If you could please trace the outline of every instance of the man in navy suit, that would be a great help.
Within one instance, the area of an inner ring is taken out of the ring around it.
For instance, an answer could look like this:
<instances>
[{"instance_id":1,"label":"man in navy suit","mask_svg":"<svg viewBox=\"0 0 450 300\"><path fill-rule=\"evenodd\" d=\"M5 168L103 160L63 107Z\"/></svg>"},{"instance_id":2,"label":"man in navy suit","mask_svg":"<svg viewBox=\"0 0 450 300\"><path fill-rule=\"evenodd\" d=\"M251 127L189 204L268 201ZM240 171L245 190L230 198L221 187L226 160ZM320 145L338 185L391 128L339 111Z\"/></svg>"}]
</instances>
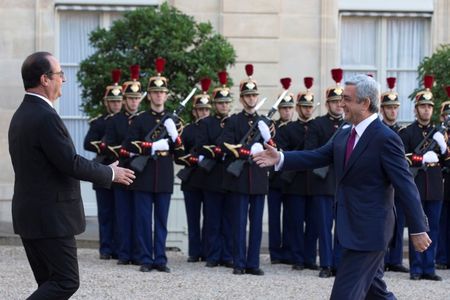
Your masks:
<instances>
[{"instance_id":1,"label":"man in navy suit","mask_svg":"<svg viewBox=\"0 0 450 300\"><path fill-rule=\"evenodd\" d=\"M395 299L394 295L387 291L386 283L382 280L384 254L393 236L395 223L394 200L394 191L404 206L412 242L416 250L422 253L432 243L426 232L428 228L427 220L420 203L419 195L405 159L403 145L397 134L381 123L378 117L379 85L373 78L365 75L358 75L346 82L342 103L346 121L353 125L339 131L333 140L318 149L307 151L293 151L281 153L266 144L267 150L253 156L255 161L261 167L275 165L275 169L289 170L308 169L326 166L333 163L336 175L336 188L337 214L336 223L338 239L343 248L342 257L339 265L330 299Z\"/></svg>"}]
</instances>

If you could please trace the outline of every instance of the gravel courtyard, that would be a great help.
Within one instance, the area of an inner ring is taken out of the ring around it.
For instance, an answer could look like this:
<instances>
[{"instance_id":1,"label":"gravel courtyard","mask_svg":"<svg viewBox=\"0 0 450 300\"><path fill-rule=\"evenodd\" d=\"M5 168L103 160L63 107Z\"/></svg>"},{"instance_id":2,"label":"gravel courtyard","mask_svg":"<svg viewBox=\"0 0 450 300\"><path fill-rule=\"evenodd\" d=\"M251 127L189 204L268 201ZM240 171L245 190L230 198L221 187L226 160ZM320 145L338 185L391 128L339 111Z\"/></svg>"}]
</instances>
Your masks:
<instances>
[{"instance_id":1,"label":"gravel courtyard","mask_svg":"<svg viewBox=\"0 0 450 300\"><path fill-rule=\"evenodd\" d=\"M203 263L186 263L186 257L179 252L168 252L169 265L173 273L167 274L154 271L147 273L138 272L138 266L118 266L114 260L102 261L98 259L97 251L93 249L78 249L81 279L81 286L72 299L220 299L328 299L334 279L322 279L317 277L318 271L292 271L288 265L270 265L268 255L261 255L261 266L267 275L263 276L244 275L240 276L230 274L232 270L221 267L215 268L206 268ZM12 246L0 246L0 299L24 299L37 287L22 247ZM398 299L450 299L450 270L437 271L443 278L443 282L432 282L423 280L416 282L411 281L408 274L392 273L386 273L385 278L390 289L394 292Z\"/></svg>"}]
</instances>

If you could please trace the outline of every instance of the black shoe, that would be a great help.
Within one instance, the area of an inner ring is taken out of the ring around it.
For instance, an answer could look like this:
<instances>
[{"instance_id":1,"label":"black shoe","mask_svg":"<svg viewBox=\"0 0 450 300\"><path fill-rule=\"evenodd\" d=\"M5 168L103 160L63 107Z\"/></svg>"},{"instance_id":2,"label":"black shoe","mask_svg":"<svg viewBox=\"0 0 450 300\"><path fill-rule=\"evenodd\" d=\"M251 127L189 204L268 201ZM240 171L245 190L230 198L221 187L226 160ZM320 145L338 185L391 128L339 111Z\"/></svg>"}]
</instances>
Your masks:
<instances>
[{"instance_id":1,"label":"black shoe","mask_svg":"<svg viewBox=\"0 0 450 300\"><path fill-rule=\"evenodd\" d=\"M298 264L293 264L292 267L293 271L294 270L300 271L305 269L304 265Z\"/></svg>"},{"instance_id":2,"label":"black shoe","mask_svg":"<svg viewBox=\"0 0 450 300\"><path fill-rule=\"evenodd\" d=\"M198 262L200 261L200 257L197 257L189 256L187 260L188 263L193 263Z\"/></svg>"},{"instance_id":3,"label":"black shoe","mask_svg":"<svg viewBox=\"0 0 450 300\"><path fill-rule=\"evenodd\" d=\"M303 266L307 269L312 270L319 270L319 268L317 264L306 264Z\"/></svg>"},{"instance_id":4,"label":"black shoe","mask_svg":"<svg viewBox=\"0 0 450 300\"><path fill-rule=\"evenodd\" d=\"M281 260L273 259L272 261L271 259L271 264L282 264L282 261Z\"/></svg>"},{"instance_id":5,"label":"black shoe","mask_svg":"<svg viewBox=\"0 0 450 300\"><path fill-rule=\"evenodd\" d=\"M262 269L258 268L247 268L245 271L246 274L261 276L264 275L264 271Z\"/></svg>"},{"instance_id":6,"label":"black shoe","mask_svg":"<svg viewBox=\"0 0 450 300\"><path fill-rule=\"evenodd\" d=\"M220 261L220 266L223 266L227 268L233 268L234 266L233 261L222 261L221 263Z\"/></svg>"},{"instance_id":7,"label":"black shoe","mask_svg":"<svg viewBox=\"0 0 450 300\"><path fill-rule=\"evenodd\" d=\"M436 264L435 267L436 269L441 270L445 270L449 268L449 266L445 264Z\"/></svg>"},{"instance_id":8,"label":"black shoe","mask_svg":"<svg viewBox=\"0 0 450 300\"><path fill-rule=\"evenodd\" d=\"M111 255L107 254L100 254L100 257L98 257L102 260L109 260L113 257Z\"/></svg>"},{"instance_id":9,"label":"black shoe","mask_svg":"<svg viewBox=\"0 0 450 300\"><path fill-rule=\"evenodd\" d=\"M324 267L326 268L322 268L319 273L319 277L322 278L328 278L333 276L332 271L330 267Z\"/></svg>"},{"instance_id":10,"label":"black shoe","mask_svg":"<svg viewBox=\"0 0 450 300\"><path fill-rule=\"evenodd\" d=\"M130 262L131 265L136 265L137 266L141 265L138 261L132 260Z\"/></svg>"},{"instance_id":11,"label":"black shoe","mask_svg":"<svg viewBox=\"0 0 450 300\"><path fill-rule=\"evenodd\" d=\"M333 278L335 275L336 277L337 269L336 268L332 268L331 270Z\"/></svg>"},{"instance_id":12,"label":"black shoe","mask_svg":"<svg viewBox=\"0 0 450 300\"><path fill-rule=\"evenodd\" d=\"M154 269L160 272L170 273L171 272L170 269L171 268L169 268L165 265L153 265L153 269Z\"/></svg>"},{"instance_id":13,"label":"black shoe","mask_svg":"<svg viewBox=\"0 0 450 300\"><path fill-rule=\"evenodd\" d=\"M206 263L205 266L211 268L219 266L219 263L218 262L210 261Z\"/></svg>"},{"instance_id":14,"label":"black shoe","mask_svg":"<svg viewBox=\"0 0 450 300\"><path fill-rule=\"evenodd\" d=\"M442 281L442 277L439 276L433 273L434 274L423 274L421 277L421 279L427 280L438 281Z\"/></svg>"},{"instance_id":15,"label":"black shoe","mask_svg":"<svg viewBox=\"0 0 450 300\"><path fill-rule=\"evenodd\" d=\"M117 254L113 254L112 253L111 258L116 260L117 258L118 260L118 255Z\"/></svg>"},{"instance_id":16,"label":"black shoe","mask_svg":"<svg viewBox=\"0 0 450 300\"><path fill-rule=\"evenodd\" d=\"M419 280L423 277L419 274L411 274L410 277L411 280Z\"/></svg>"},{"instance_id":17,"label":"black shoe","mask_svg":"<svg viewBox=\"0 0 450 300\"><path fill-rule=\"evenodd\" d=\"M152 265L141 265L139 269L139 271L144 272L148 272L152 271L153 268Z\"/></svg>"},{"instance_id":18,"label":"black shoe","mask_svg":"<svg viewBox=\"0 0 450 300\"><path fill-rule=\"evenodd\" d=\"M234 267L233 272L232 274L237 275L243 275L245 274L245 270L243 269L235 268Z\"/></svg>"},{"instance_id":19,"label":"black shoe","mask_svg":"<svg viewBox=\"0 0 450 300\"><path fill-rule=\"evenodd\" d=\"M394 272L409 273L409 269L400 264L398 265L387 265L387 270L390 271Z\"/></svg>"},{"instance_id":20,"label":"black shoe","mask_svg":"<svg viewBox=\"0 0 450 300\"><path fill-rule=\"evenodd\" d=\"M126 260L118 260L117 263L117 265L126 265L130 264L130 261Z\"/></svg>"}]
</instances>

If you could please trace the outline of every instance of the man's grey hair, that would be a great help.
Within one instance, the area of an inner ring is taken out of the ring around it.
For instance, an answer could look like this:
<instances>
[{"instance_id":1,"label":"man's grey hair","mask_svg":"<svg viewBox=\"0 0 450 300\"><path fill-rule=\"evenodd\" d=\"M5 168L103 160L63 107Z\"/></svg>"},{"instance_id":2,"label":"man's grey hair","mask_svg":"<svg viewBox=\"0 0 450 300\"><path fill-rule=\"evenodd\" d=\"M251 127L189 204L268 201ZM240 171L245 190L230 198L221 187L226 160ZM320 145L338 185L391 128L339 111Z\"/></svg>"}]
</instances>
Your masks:
<instances>
[{"instance_id":1,"label":"man's grey hair","mask_svg":"<svg viewBox=\"0 0 450 300\"><path fill-rule=\"evenodd\" d=\"M358 103L359 103L368 98L370 101L369 111L376 114L379 110L380 96L380 84L377 82L370 76L363 74L359 74L352 77L344 83L347 85L352 85L356 86L356 95Z\"/></svg>"}]
</instances>

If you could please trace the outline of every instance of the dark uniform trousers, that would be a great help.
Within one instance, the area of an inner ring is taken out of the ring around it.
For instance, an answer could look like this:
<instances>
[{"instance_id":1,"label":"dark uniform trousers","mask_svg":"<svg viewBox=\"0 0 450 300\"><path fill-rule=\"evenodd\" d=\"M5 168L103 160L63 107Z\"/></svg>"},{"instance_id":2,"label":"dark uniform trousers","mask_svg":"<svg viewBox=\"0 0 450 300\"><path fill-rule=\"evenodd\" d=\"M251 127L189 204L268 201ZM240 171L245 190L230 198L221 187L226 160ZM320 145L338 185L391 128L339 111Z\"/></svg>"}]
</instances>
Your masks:
<instances>
[{"instance_id":1,"label":"dark uniform trousers","mask_svg":"<svg viewBox=\"0 0 450 300\"><path fill-rule=\"evenodd\" d=\"M438 241L439 229L439 223L443 199L442 169L440 165L428 166L426 170L419 170L414 180L420 194L422 206L425 213L428 218L429 229L428 235L432 241ZM426 251L420 253L414 250L411 240L409 246L410 273L416 275L431 274L435 274L435 259L437 247L437 242L433 242ZM415 121L404 129L399 132L402 139L407 155L414 152L415 148L433 128L433 125L424 126ZM439 149L432 149L440 156ZM447 152L440 158L447 157Z\"/></svg>"},{"instance_id":2,"label":"dark uniform trousers","mask_svg":"<svg viewBox=\"0 0 450 300\"><path fill-rule=\"evenodd\" d=\"M116 216L115 207L114 192L110 189L100 188L96 188L97 209L99 228L100 248L99 250L101 255L110 255L117 256L117 229L115 223L115 214Z\"/></svg>"},{"instance_id":3,"label":"dark uniform trousers","mask_svg":"<svg viewBox=\"0 0 450 300\"><path fill-rule=\"evenodd\" d=\"M62 238L22 239L28 260L32 269L34 276L39 288L31 295L27 299L37 300L46 299L69 299L74 292L78 289L79 285L77 251L75 237L70 237Z\"/></svg>"},{"instance_id":4,"label":"dark uniform trousers","mask_svg":"<svg viewBox=\"0 0 450 300\"><path fill-rule=\"evenodd\" d=\"M281 188L269 188L268 197L268 215L269 237L269 252L271 260L273 261L277 260L283 262L291 262L291 257L288 234L288 229L286 201L286 197L282 192Z\"/></svg>"},{"instance_id":5,"label":"dark uniform trousers","mask_svg":"<svg viewBox=\"0 0 450 300\"><path fill-rule=\"evenodd\" d=\"M443 172L444 182L444 201L442 207L440 219L439 234L436 256L436 263L442 265L447 265L447 267L450 267L450 175L449 170L447 165L446 168Z\"/></svg>"},{"instance_id":6,"label":"dark uniform trousers","mask_svg":"<svg viewBox=\"0 0 450 300\"><path fill-rule=\"evenodd\" d=\"M385 257L385 264L396 265L403 265L403 236L405 224L405 217L403 209L399 201L396 197L394 203L396 211L396 225L393 240L392 246L387 250Z\"/></svg>"},{"instance_id":7,"label":"dark uniform trousers","mask_svg":"<svg viewBox=\"0 0 450 300\"><path fill-rule=\"evenodd\" d=\"M201 226L202 215L205 215L204 210L204 193L200 190L183 190L187 220L188 230L188 256L196 258L201 258L205 257L205 247L204 234L205 226ZM203 218L203 224L205 221Z\"/></svg>"}]
</instances>

